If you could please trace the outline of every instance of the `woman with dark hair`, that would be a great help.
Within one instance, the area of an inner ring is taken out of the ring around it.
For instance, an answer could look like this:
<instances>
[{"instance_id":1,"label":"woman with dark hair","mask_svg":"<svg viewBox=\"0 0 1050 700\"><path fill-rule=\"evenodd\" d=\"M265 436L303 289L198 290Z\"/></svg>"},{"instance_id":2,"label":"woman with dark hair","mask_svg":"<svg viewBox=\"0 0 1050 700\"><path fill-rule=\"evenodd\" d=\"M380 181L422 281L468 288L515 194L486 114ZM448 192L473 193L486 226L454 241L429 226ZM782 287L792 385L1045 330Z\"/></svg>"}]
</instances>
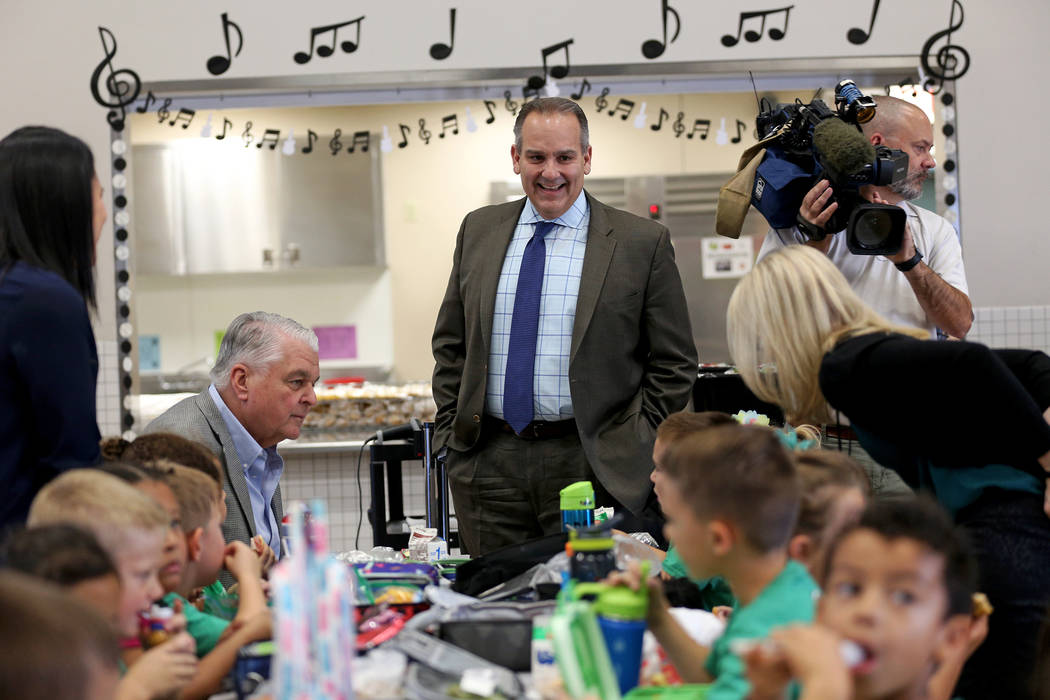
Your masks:
<instances>
[{"instance_id":1,"label":"woman with dark hair","mask_svg":"<svg viewBox=\"0 0 1050 700\"><path fill-rule=\"evenodd\" d=\"M45 483L64 470L96 464L100 459L96 407L97 352L87 306L95 307L94 276L95 247L107 215L91 152L84 142L57 129L33 126L20 128L0 140L0 479L5 495L0 501L0 527L24 522L32 498Z\"/></svg>"},{"instance_id":2,"label":"woman with dark hair","mask_svg":"<svg viewBox=\"0 0 1050 700\"><path fill-rule=\"evenodd\" d=\"M980 562L981 587L994 607L987 639L967 664L955 693L967 698L1023 698L1035 661L1036 639L1050 593L1050 357L1039 351L995 349L964 341L933 341L926 331L894 326L861 301L827 257L808 246L791 246L763 258L735 289L729 303L727 321L730 351L747 386L760 398L779 405L791 422L822 422L829 418L829 407L847 416L863 447L882 465L895 469L910 487L931 492L969 534ZM763 363L775 364L775 372L761 369Z\"/></svg>"}]
</instances>

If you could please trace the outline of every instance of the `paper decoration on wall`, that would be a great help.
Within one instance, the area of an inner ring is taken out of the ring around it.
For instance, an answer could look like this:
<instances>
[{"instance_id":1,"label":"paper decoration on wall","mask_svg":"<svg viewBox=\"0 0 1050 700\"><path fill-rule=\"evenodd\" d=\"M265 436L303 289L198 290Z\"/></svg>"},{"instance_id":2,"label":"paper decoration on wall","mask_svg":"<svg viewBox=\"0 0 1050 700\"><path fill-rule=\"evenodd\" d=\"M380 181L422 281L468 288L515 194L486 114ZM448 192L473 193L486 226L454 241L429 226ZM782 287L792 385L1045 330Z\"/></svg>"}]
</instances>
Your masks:
<instances>
[{"instance_id":1,"label":"paper decoration on wall","mask_svg":"<svg viewBox=\"0 0 1050 700\"><path fill-rule=\"evenodd\" d=\"M450 56L454 48L455 32L456 8L450 8L450 39L448 44L440 43L436 43L431 46L429 52L431 57L435 60L444 60Z\"/></svg>"},{"instance_id":2,"label":"paper decoration on wall","mask_svg":"<svg viewBox=\"0 0 1050 700\"><path fill-rule=\"evenodd\" d=\"M352 359L357 357L356 326L352 325L342 325L338 326L324 326L312 327L317 337L318 343L318 359Z\"/></svg>"},{"instance_id":3,"label":"paper decoration on wall","mask_svg":"<svg viewBox=\"0 0 1050 700\"><path fill-rule=\"evenodd\" d=\"M260 149L267 145L271 151L275 150L278 144L280 136L280 130L276 129L268 128L264 131L262 138L257 143L255 148Z\"/></svg>"},{"instance_id":4,"label":"paper decoration on wall","mask_svg":"<svg viewBox=\"0 0 1050 700\"><path fill-rule=\"evenodd\" d=\"M706 237L701 239L701 271L704 279L719 279L743 277L750 271L754 255L752 237L744 234L738 239L726 239L722 237Z\"/></svg>"},{"instance_id":5,"label":"paper decoration on wall","mask_svg":"<svg viewBox=\"0 0 1050 700\"><path fill-rule=\"evenodd\" d=\"M99 105L108 109L107 121L113 130L119 132L123 130L126 119L126 107L136 101L141 89L141 80L135 71L128 69L114 69L112 61L117 51L117 43L112 33L106 28L98 26L99 34L105 56L93 71L90 81L90 88L92 96ZM106 73L104 80L105 94L104 96L100 83Z\"/></svg>"},{"instance_id":6,"label":"paper decoration on wall","mask_svg":"<svg viewBox=\"0 0 1050 700\"><path fill-rule=\"evenodd\" d=\"M579 90L575 92L570 94L571 99L578 101L582 98L585 93L590 91L591 85L588 80L584 78L580 86Z\"/></svg>"},{"instance_id":7,"label":"paper decoration on wall","mask_svg":"<svg viewBox=\"0 0 1050 700\"><path fill-rule=\"evenodd\" d=\"M221 134L216 135L216 140L224 140L227 134L227 130L235 125L227 118L224 117L223 122L223 129Z\"/></svg>"},{"instance_id":8,"label":"paper decoration on wall","mask_svg":"<svg viewBox=\"0 0 1050 700\"><path fill-rule=\"evenodd\" d=\"M200 138L209 138L211 134L212 129L212 125L213 113L209 112L208 116L207 121L202 127L200 133Z\"/></svg>"},{"instance_id":9,"label":"paper decoration on wall","mask_svg":"<svg viewBox=\"0 0 1050 700\"><path fill-rule=\"evenodd\" d=\"M934 34L925 42L920 55L920 63L926 74L922 87L933 94L939 93L946 81L956 80L968 71L970 63L969 52L964 48L951 42L951 34L963 25L963 8L960 0L952 0L952 4L948 28ZM933 54L933 47L943 36L947 42ZM958 22L954 19L958 8ZM935 63L931 63L931 56L935 59Z\"/></svg>"},{"instance_id":10,"label":"paper decoration on wall","mask_svg":"<svg viewBox=\"0 0 1050 700\"><path fill-rule=\"evenodd\" d=\"M294 138L294 129L290 129L288 137L285 140L282 145L282 154L286 156L292 156L295 152L296 146L296 142Z\"/></svg>"},{"instance_id":11,"label":"paper decoration on wall","mask_svg":"<svg viewBox=\"0 0 1050 700\"><path fill-rule=\"evenodd\" d=\"M206 63L206 68L211 74L216 76L224 74L231 67L233 58L240 55L244 43L243 39L243 35L239 26L234 21L228 19L228 14L224 12L221 16L223 34L226 50L226 55L215 55L209 58ZM236 32L237 38L237 48L235 52L231 52L231 29Z\"/></svg>"},{"instance_id":12,"label":"paper decoration on wall","mask_svg":"<svg viewBox=\"0 0 1050 700\"><path fill-rule=\"evenodd\" d=\"M467 131L472 133L477 131L478 126L473 117L469 106L465 106L466 127Z\"/></svg>"},{"instance_id":13,"label":"paper decoration on wall","mask_svg":"<svg viewBox=\"0 0 1050 700\"><path fill-rule=\"evenodd\" d=\"M641 46L642 55L646 58L651 60L659 57L665 52L667 45L674 42L678 37L681 27L680 18L677 12L669 5L667 0L661 0L662 41L655 39L646 40ZM675 23L675 30L672 37L668 41L668 18L673 16Z\"/></svg>"},{"instance_id":14,"label":"paper decoration on wall","mask_svg":"<svg viewBox=\"0 0 1050 700\"><path fill-rule=\"evenodd\" d=\"M742 34L746 42L753 43L759 41L765 32L767 18L771 18L775 21L779 21L782 15L783 22L782 26L771 26L767 33L770 39L776 41L783 39L786 35L790 11L794 6L787 7L770 10L740 13L736 36L728 34L722 36L721 43L726 47L732 47L738 44ZM744 32L744 26L753 27L756 20L760 21L758 31L749 28Z\"/></svg>"},{"instance_id":15,"label":"paper decoration on wall","mask_svg":"<svg viewBox=\"0 0 1050 700\"><path fill-rule=\"evenodd\" d=\"M647 120L646 109L647 103L643 100L638 114L635 118L633 124L636 129L644 129Z\"/></svg>"},{"instance_id":16,"label":"paper decoration on wall","mask_svg":"<svg viewBox=\"0 0 1050 700\"><path fill-rule=\"evenodd\" d=\"M389 130L387 125L382 126L382 136L380 142L380 148L381 152L388 153L393 150L393 143L389 135Z\"/></svg>"},{"instance_id":17,"label":"paper decoration on wall","mask_svg":"<svg viewBox=\"0 0 1050 700\"><path fill-rule=\"evenodd\" d=\"M526 83L529 88L537 91L543 87L547 81L548 75L559 80L568 76L570 69L569 47L575 40L571 38L562 42L541 49L542 67L542 76L538 75L529 76ZM564 52L564 64L555 64L549 68L548 63L549 57L560 52Z\"/></svg>"},{"instance_id":18,"label":"paper decoration on wall","mask_svg":"<svg viewBox=\"0 0 1050 700\"><path fill-rule=\"evenodd\" d=\"M677 112L676 119L672 127L672 128L675 133L676 138L679 138L685 130L684 119L684 112Z\"/></svg>"},{"instance_id":19,"label":"paper decoration on wall","mask_svg":"<svg viewBox=\"0 0 1050 700\"><path fill-rule=\"evenodd\" d=\"M339 29L352 25L357 29L354 41L346 40L338 45L344 53L353 53L360 46L361 30L361 25L365 16L361 16L355 19L339 23L315 27L310 30L310 45L308 50L304 52L296 52L293 57L294 61L300 65L308 63L312 58L314 54L322 58L328 58L334 54L337 43ZM330 45L324 44L315 47L317 38L322 37L327 41L330 34Z\"/></svg>"},{"instance_id":20,"label":"paper decoration on wall","mask_svg":"<svg viewBox=\"0 0 1050 700\"><path fill-rule=\"evenodd\" d=\"M870 39L874 24L879 8L881 0L874 0L868 30L866 31L858 27L851 28L847 33L847 39L851 44L860 45L865 43Z\"/></svg>"}]
</instances>

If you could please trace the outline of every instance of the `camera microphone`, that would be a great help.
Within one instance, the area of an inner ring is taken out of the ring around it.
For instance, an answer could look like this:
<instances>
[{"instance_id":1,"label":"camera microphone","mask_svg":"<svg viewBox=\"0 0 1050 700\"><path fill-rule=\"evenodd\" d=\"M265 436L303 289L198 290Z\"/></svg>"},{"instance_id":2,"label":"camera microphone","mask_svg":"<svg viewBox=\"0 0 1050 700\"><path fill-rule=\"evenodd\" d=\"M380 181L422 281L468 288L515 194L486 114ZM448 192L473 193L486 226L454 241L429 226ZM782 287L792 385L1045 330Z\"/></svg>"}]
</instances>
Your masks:
<instances>
[{"instance_id":1,"label":"camera microphone","mask_svg":"<svg viewBox=\"0 0 1050 700\"><path fill-rule=\"evenodd\" d=\"M821 155L821 164L827 172L832 182L840 182L862 170L876 159L875 148L865 136L853 126L839 119L830 118L822 120L814 129L812 140L815 151Z\"/></svg>"}]
</instances>

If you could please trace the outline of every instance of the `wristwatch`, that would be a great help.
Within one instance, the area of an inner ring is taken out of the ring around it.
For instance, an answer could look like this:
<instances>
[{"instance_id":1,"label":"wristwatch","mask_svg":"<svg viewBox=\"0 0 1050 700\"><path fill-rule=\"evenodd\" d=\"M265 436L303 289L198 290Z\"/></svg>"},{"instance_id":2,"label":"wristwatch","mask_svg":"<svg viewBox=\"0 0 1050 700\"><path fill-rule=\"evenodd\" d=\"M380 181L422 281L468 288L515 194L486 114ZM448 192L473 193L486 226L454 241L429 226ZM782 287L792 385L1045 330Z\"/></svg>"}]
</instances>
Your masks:
<instances>
[{"instance_id":1,"label":"wristwatch","mask_svg":"<svg viewBox=\"0 0 1050 700\"><path fill-rule=\"evenodd\" d=\"M906 272L912 269L923 259L923 255L916 249L914 256L908 260L903 262L895 263L897 269L902 272Z\"/></svg>"}]
</instances>

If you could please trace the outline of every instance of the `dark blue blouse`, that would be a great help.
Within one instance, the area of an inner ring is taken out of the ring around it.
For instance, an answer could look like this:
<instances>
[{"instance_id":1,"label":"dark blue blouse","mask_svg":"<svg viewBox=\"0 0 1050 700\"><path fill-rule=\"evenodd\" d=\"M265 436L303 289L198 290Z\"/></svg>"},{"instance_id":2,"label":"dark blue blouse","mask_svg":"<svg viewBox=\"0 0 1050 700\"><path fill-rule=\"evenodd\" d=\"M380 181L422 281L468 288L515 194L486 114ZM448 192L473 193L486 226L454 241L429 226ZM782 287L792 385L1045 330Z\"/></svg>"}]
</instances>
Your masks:
<instances>
[{"instance_id":1,"label":"dark blue blouse","mask_svg":"<svg viewBox=\"0 0 1050 700\"><path fill-rule=\"evenodd\" d=\"M85 301L60 275L16 261L0 279L0 482L4 497L0 499L0 528L24 522L32 499L42 486L62 471L97 464L100 460L98 428L96 418L97 351Z\"/></svg>"}]
</instances>

